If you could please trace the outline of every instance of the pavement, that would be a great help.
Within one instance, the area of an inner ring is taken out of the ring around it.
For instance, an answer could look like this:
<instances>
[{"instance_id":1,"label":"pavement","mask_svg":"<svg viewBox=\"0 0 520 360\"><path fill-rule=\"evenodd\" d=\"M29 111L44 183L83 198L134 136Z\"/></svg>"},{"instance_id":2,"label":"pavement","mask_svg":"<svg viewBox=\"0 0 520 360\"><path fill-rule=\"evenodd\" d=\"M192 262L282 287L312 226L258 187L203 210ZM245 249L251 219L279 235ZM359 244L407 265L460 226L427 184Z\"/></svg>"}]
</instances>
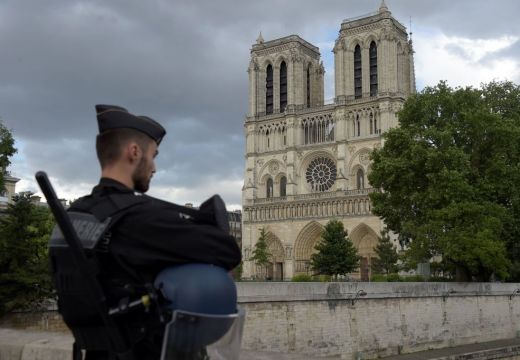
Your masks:
<instances>
[{"instance_id":1,"label":"pavement","mask_svg":"<svg viewBox=\"0 0 520 360\"><path fill-rule=\"evenodd\" d=\"M423 351L386 357L383 359L388 360L447 360L494 359L518 357L520 354L520 338L515 338L513 339L508 339L450 347L446 348Z\"/></svg>"},{"instance_id":2,"label":"pavement","mask_svg":"<svg viewBox=\"0 0 520 360\"><path fill-rule=\"evenodd\" d=\"M0 360L70 360L73 340L71 334L63 333L19 330L0 328ZM505 358L520 357L520 338L495 341L444 348L386 357L385 360L468 360L474 359L487 360ZM340 356L330 357L318 357L300 354L241 350L241 359L254 360L309 360L340 359Z\"/></svg>"},{"instance_id":3,"label":"pavement","mask_svg":"<svg viewBox=\"0 0 520 360\"><path fill-rule=\"evenodd\" d=\"M73 339L70 334L53 332L19 330L0 328L0 360L72 360L72 347ZM259 351L241 350L241 359L254 360L311 360L340 359L340 357L325 358L308 356L300 354L289 354Z\"/></svg>"}]
</instances>

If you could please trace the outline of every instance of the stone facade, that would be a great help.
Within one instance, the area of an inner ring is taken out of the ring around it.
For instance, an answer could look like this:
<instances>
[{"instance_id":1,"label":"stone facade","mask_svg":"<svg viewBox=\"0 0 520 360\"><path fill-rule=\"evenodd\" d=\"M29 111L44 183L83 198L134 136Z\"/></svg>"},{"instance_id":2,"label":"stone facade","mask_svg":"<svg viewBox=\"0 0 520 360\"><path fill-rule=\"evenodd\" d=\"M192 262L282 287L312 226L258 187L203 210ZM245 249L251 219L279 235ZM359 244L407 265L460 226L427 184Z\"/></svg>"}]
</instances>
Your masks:
<instances>
[{"instance_id":1,"label":"stone facade","mask_svg":"<svg viewBox=\"0 0 520 360\"><path fill-rule=\"evenodd\" d=\"M4 189L0 193L0 214L4 212L7 208L8 204L12 203L12 199L15 194L15 188L16 184L20 179L14 177L8 172L4 171Z\"/></svg>"},{"instance_id":2,"label":"stone facade","mask_svg":"<svg viewBox=\"0 0 520 360\"><path fill-rule=\"evenodd\" d=\"M396 115L408 95L415 92L415 84L412 43L408 38L405 27L393 18L383 1L377 13L343 21L334 49L335 65L335 98L333 104L324 104L323 68L318 48L295 35L265 42L261 35L252 47L249 68L249 113L245 120L246 157L244 184L242 193L244 278L254 277L261 271L249 260L262 227L268 232L269 250L273 256L271 266L266 270L272 279L289 279L298 273L310 272L309 261L324 225L332 218L341 220L362 257L360 271L353 275L367 280L374 247L383 224L379 218L372 215L368 195L372 190L366 176L370 169L370 151L382 145L381 134L398 124Z\"/></svg>"},{"instance_id":3,"label":"stone facade","mask_svg":"<svg viewBox=\"0 0 520 360\"><path fill-rule=\"evenodd\" d=\"M246 318L242 348L260 351L271 351L319 356L339 356L343 359L374 359L388 356L490 341L520 337L520 298L517 294L518 284L484 283L377 283L355 282L332 283L262 282L238 282L239 304L246 309Z\"/></svg>"},{"instance_id":4,"label":"stone facade","mask_svg":"<svg viewBox=\"0 0 520 360\"><path fill-rule=\"evenodd\" d=\"M242 215L240 210L236 210L228 213L229 225L230 229L230 233L235 239L241 248L242 240L242 230L241 221Z\"/></svg>"}]
</instances>

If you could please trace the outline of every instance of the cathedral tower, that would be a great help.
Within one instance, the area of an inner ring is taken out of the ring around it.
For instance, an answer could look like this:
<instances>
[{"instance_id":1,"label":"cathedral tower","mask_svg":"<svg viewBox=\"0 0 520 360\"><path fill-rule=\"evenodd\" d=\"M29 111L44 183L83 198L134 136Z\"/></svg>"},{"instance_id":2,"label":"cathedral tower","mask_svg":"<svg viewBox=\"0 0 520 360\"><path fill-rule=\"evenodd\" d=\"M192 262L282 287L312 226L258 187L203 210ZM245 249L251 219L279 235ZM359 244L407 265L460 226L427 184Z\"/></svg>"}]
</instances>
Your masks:
<instances>
[{"instance_id":1,"label":"cathedral tower","mask_svg":"<svg viewBox=\"0 0 520 360\"><path fill-rule=\"evenodd\" d=\"M243 234L244 278L267 277L274 279L289 279L298 273L310 273L310 257L320 239L323 226L331 219L341 220L362 257L360 270L352 276L367 280L370 273L370 263L382 224L379 218L371 214L368 194L373 190L367 180L367 173L370 169L370 152L381 145L381 133L397 125L397 113L407 96L414 92L413 51L404 26L394 19L383 1L378 11L358 18L343 21L334 49L335 63L335 98L333 104L324 105L323 69L318 48L295 35L265 42L261 35L251 49L251 60L249 66L249 111L245 123L246 149L246 166L242 198L243 208ZM271 265L260 268L249 259L263 227L267 231Z\"/></svg>"},{"instance_id":2,"label":"cathedral tower","mask_svg":"<svg viewBox=\"0 0 520 360\"><path fill-rule=\"evenodd\" d=\"M252 48L250 65L248 69L250 89L249 104L249 116L259 116L277 114L305 107L314 107L323 105L323 66L319 63L320 55L318 48L312 45L298 36L294 35L270 41L264 42L261 33Z\"/></svg>"}]
</instances>

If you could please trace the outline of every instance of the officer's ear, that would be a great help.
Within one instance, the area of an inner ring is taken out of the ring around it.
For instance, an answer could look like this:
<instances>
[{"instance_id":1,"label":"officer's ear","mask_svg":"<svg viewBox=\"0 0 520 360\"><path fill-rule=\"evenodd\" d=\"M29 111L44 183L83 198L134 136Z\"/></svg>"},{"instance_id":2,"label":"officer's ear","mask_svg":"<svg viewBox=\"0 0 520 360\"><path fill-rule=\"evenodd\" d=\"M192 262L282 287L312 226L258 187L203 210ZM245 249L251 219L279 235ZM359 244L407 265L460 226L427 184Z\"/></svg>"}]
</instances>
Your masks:
<instances>
[{"instance_id":1,"label":"officer's ear","mask_svg":"<svg viewBox=\"0 0 520 360\"><path fill-rule=\"evenodd\" d=\"M124 147L124 151L123 152L125 157L131 162L138 162L143 155L141 147L136 143L136 142L132 141L127 143Z\"/></svg>"}]
</instances>

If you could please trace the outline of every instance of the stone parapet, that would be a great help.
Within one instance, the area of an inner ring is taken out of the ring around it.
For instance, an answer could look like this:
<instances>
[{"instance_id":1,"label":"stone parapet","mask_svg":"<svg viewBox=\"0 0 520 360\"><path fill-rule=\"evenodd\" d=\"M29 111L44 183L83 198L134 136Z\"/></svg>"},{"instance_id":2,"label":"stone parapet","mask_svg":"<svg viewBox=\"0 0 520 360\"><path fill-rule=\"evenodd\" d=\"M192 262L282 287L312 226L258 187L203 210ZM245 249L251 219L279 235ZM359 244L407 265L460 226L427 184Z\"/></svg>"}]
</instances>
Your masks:
<instances>
[{"instance_id":1,"label":"stone parapet","mask_svg":"<svg viewBox=\"0 0 520 360\"><path fill-rule=\"evenodd\" d=\"M332 193L318 193L314 194L304 194L305 198L287 197L283 200L280 198L257 199L253 205L244 205L243 210L243 223L269 221L315 219L339 216L344 217L362 216L371 215L371 205L368 195L360 195L356 194L348 196L337 197Z\"/></svg>"},{"instance_id":2,"label":"stone parapet","mask_svg":"<svg viewBox=\"0 0 520 360\"><path fill-rule=\"evenodd\" d=\"M520 297L518 293L519 284L484 283L376 283L356 282L334 283L238 283L239 301L247 313L243 344L246 349L265 350L320 356L339 356L343 359L371 359L389 356L504 339L512 339L520 335Z\"/></svg>"},{"instance_id":3,"label":"stone parapet","mask_svg":"<svg viewBox=\"0 0 520 360\"><path fill-rule=\"evenodd\" d=\"M346 300L351 299L360 291L367 293L358 300L365 301L373 299L411 298L441 298L441 300L480 296L507 297L507 300L517 301L520 307L520 294L514 292L520 288L520 284L510 283L424 282L237 282L238 297L240 303L259 302L336 300Z\"/></svg>"}]
</instances>

